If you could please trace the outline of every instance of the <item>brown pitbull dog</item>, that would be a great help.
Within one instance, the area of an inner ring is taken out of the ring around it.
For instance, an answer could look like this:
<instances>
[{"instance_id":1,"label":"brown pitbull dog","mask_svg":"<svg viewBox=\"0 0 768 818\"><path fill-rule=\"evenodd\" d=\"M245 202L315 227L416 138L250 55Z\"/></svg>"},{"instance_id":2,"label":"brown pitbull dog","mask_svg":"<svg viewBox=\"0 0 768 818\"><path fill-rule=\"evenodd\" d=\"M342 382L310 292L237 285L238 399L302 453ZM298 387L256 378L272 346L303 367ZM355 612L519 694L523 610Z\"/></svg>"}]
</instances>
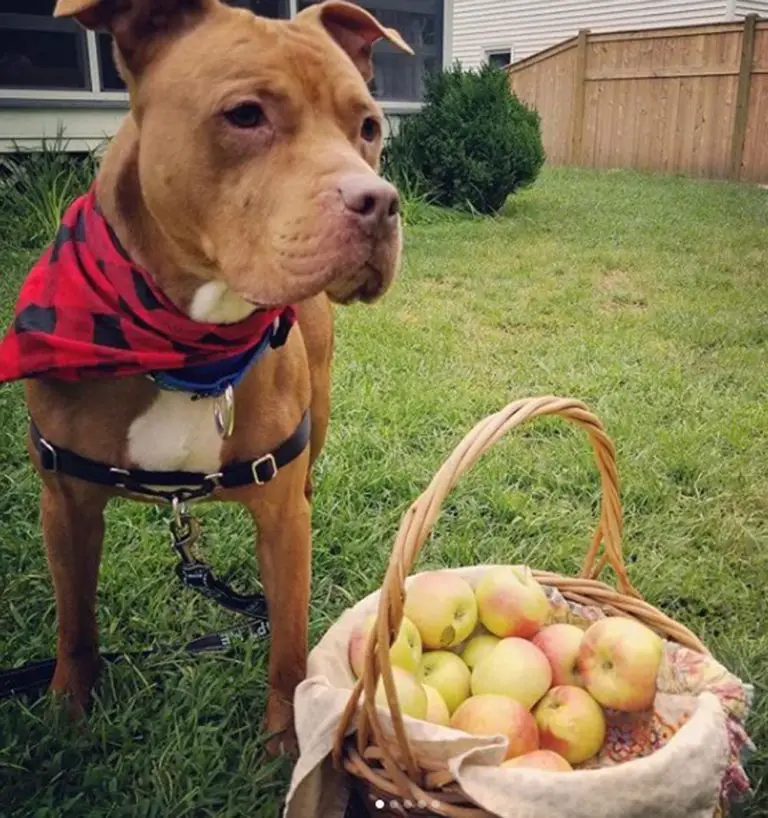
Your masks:
<instances>
[{"instance_id":1,"label":"brown pitbull dog","mask_svg":"<svg viewBox=\"0 0 768 818\"><path fill-rule=\"evenodd\" d=\"M274 449L295 431L307 408L311 416L311 443L267 483L213 491L211 499L242 503L256 522L258 559L272 627L266 724L272 752L295 749L292 706L293 690L305 675L310 574L310 469L324 442L329 416L329 370L332 351L332 303L372 302L388 288L400 263L401 233L397 191L377 174L382 141L382 112L368 91L372 44L382 38L409 51L397 32L385 28L361 8L344 2L327 2L307 9L291 21L268 20L213 0L58 0L54 15L74 17L87 28L107 29L114 36L116 61L129 90L131 110L104 157L96 184L98 207L132 262L142 266L175 306L197 322L233 325L260 309L297 304L297 321L283 346L262 356L233 390L236 419L229 437L216 430L213 398L191 400L189 393L163 390L145 376L114 377L71 383L39 377L25 381L29 413L45 439L59 447L119 469L182 470L214 474L232 462L253 460ZM46 466L32 439L28 448L42 479L42 528L56 596L58 657L51 690L67 696L78 713L84 711L100 668L95 607L106 503L125 491L70 477Z\"/></svg>"}]
</instances>

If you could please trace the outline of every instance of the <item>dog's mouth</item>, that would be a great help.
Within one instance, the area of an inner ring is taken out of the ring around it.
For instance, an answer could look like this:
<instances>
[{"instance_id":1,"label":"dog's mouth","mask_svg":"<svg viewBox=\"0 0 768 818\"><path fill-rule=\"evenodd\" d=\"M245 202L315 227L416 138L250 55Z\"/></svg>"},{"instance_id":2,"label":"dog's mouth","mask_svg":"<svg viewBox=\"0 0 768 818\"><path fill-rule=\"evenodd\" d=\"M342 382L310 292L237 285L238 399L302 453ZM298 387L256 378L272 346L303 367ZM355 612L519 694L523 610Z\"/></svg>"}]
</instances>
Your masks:
<instances>
[{"instance_id":1,"label":"dog's mouth","mask_svg":"<svg viewBox=\"0 0 768 818\"><path fill-rule=\"evenodd\" d=\"M346 305L356 302L369 304L377 300L383 293L385 289L384 277L380 270L368 261L362 269L363 279L361 284L359 274L351 282L345 281L340 288L334 287L329 288L327 292L332 301L341 305ZM348 284L352 285L348 288L341 289Z\"/></svg>"}]
</instances>

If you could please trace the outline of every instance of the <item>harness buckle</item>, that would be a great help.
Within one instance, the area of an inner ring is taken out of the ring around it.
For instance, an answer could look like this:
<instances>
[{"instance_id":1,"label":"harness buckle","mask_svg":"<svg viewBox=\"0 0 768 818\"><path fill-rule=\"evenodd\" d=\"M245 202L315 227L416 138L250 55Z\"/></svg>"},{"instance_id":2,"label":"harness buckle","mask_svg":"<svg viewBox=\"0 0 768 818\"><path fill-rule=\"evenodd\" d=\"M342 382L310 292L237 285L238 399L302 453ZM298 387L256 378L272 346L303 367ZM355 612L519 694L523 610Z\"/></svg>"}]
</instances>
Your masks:
<instances>
[{"instance_id":1,"label":"harness buckle","mask_svg":"<svg viewBox=\"0 0 768 818\"><path fill-rule=\"evenodd\" d=\"M251 469L255 484L260 487L271 481L278 474L278 466L274 454L270 453L252 462ZM259 475L259 468L265 464L270 464L270 474L263 479Z\"/></svg>"},{"instance_id":2,"label":"harness buckle","mask_svg":"<svg viewBox=\"0 0 768 818\"><path fill-rule=\"evenodd\" d=\"M45 471L58 472L58 456L54 447L46 440L41 436L39 440L42 450L39 451L41 465ZM51 458L48 461L44 455L42 449Z\"/></svg>"}]
</instances>

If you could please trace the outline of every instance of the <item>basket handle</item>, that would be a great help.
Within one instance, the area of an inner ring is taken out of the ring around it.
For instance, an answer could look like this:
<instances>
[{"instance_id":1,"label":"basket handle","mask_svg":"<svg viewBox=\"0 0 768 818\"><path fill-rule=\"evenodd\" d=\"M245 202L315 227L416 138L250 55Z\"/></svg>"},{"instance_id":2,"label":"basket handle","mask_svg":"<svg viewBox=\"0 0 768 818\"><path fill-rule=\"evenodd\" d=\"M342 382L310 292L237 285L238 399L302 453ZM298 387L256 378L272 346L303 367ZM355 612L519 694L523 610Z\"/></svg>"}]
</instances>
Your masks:
<instances>
[{"instance_id":1,"label":"basket handle","mask_svg":"<svg viewBox=\"0 0 768 818\"><path fill-rule=\"evenodd\" d=\"M593 580L609 562L616 575L619 589L626 597L641 597L629 581L624 562L621 543L622 517L614 446L597 417L580 401L569 398L545 396L519 400L479 422L465 437L436 474L428 487L406 512L402 519L382 587L374 636L369 640L364 670L350 699L343 717L334 755L340 762L342 733L351 722L360 697L364 692L364 704L357 720L357 746L361 755L367 746L370 730L379 746L385 747L390 743L384 735L374 702L376 685L380 673L390 707L396 737L408 775L401 769L393 753L385 752L383 762L391 778L408 791L420 774L411 752L395 691L388 650L402 622L406 579L439 514L443 502L463 474L473 467L483 453L493 446L509 431L537 417L556 415L584 429L588 434L600 474L602 494L599 522L583 565L582 576ZM598 560L598 553L601 542L605 548L604 555Z\"/></svg>"}]
</instances>

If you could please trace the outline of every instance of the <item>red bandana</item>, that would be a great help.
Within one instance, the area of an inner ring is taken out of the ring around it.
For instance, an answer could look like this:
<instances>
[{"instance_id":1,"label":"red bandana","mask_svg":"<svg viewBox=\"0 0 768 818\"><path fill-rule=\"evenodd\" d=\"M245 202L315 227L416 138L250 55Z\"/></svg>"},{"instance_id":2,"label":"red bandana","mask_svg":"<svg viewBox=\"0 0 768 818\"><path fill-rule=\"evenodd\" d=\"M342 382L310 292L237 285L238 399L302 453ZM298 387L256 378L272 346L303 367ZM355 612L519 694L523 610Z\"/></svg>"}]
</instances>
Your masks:
<instances>
[{"instance_id":1,"label":"red bandana","mask_svg":"<svg viewBox=\"0 0 768 818\"><path fill-rule=\"evenodd\" d=\"M291 324L296 319L292 307L257 311L239 323L226 325L196 322L180 311L159 289L149 274L132 263L100 212L93 189L69 206L54 242L29 273L18 298L14 323L0 344L0 383L42 375L69 382L103 377L147 374L224 361L245 354L264 337L280 316Z\"/></svg>"}]
</instances>

